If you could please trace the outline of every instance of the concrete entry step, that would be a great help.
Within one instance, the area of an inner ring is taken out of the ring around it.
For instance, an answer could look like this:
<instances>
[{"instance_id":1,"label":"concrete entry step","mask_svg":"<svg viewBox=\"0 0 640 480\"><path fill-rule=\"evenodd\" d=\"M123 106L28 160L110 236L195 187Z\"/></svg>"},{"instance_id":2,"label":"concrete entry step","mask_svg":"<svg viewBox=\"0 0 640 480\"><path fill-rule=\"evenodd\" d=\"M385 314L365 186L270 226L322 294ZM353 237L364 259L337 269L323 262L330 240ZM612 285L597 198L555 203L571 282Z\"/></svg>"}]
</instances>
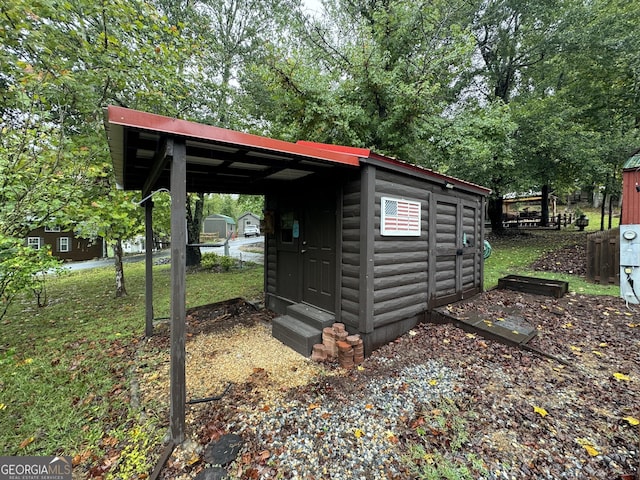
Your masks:
<instances>
[{"instance_id":1,"label":"concrete entry step","mask_svg":"<svg viewBox=\"0 0 640 480\"><path fill-rule=\"evenodd\" d=\"M323 328L331 326L335 321L335 315L305 303L297 303L287 307L287 314L292 317L302 321L307 324L322 331Z\"/></svg>"},{"instance_id":2,"label":"concrete entry step","mask_svg":"<svg viewBox=\"0 0 640 480\"><path fill-rule=\"evenodd\" d=\"M303 321L288 315L284 315L274 319L272 323L272 336L302 355L306 357L311 356L313 345L322 342L322 330L311 326Z\"/></svg>"}]
</instances>

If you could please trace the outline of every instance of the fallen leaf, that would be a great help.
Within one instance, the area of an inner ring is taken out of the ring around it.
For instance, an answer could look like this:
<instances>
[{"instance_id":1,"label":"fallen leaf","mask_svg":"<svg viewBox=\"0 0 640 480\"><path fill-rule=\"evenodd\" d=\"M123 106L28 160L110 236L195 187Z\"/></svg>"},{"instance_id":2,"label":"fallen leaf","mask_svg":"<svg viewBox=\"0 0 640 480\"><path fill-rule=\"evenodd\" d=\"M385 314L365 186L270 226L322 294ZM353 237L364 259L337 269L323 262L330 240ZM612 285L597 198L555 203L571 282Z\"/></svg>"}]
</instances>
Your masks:
<instances>
[{"instance_id":1,"label":"fallen leaf","mask_svg":"<svg viewBox=\"0 0 640 480\"><path fill-rule=\"evenodd\" d=\"M373 409L373 405L371 404L366 404L365 407L366 410L370 410Z\"/></svg>"},{"instance_id":2,"label":"fallen leaf","mask_svg":"<svg viewBox=\"0 0 640 480\"><path fill-rule=\"evenodd\" d=\"M355 429L354 434L355 437L359 439L360 438L363 436L364 436L365 432L363 430L359 429Z\"/></svg>"},{"instance_id":3,"label":"fallen leaf","mask_svg":"<svg viewBox=\"0 0 640 480\"><path fill-rule=\"evenodd\" d=\"M640 420L639 420L636 418L629 416L625 417L623 417L623 420L627 421L630 425L635 426L639 425L640 424Z\"/></svg>"},{"instance_id":4,"label":"fallen leaf","mask_svg":"<svg viewBox=\"0 0 640 480\"><path fill-rule=\"evenodd\" d=\"M29 445L35 441L35 437L32 436L25 439L21 442L19 447L22 449L27 447Z\"/></svg>"},{"instance_id":5,"label":"fallen leaf","mask_svg":"<svg viewBox=\"0 0 640 480\"><path fill-rule=\"evenodd\" d=\"M571 345L570 348L573 351L579 352L582 351L581 347L579 347Z\"/></svg>"},{"instance_id":6,"label":"fallen leaf","mask_svg":"<svg viewBox=\"0 0 640 480\"><path fill-rule=\"evenodd\" d=\"M582 439L577 439L576 441L585 449L590 456L594 457L600 455L600 453L593 445L590 441Z\"/></svg>"},{"instance_id":7,"label":"fallen leaf","mask_svg":"<svg viewBox=\"0 0 640 480\"><path fill-rule=\"evenodd\" d=\"M617 372L616 371L613 375L614 378L619 381L630 381L630 377L627 375Z\"/></svg>"},{"instance_id":8,"label":"fallen leaf","mask_svg":"<svg viewBox=\"0 0 640 480\"><path fill-rule=\"evenodd\" d=\"M76 455L72 458L72 466L77 466L82 463L89 459L91 455L91 451L90 450L86 450Z\"/></svg>"},{"instance_id":9,"label":"fallen leaf","mask_svg":"<svg viewBox=\"0 0 640 480\"><path fill-rule=\"evenodd\" d=\"M595 350L592 351L593 354L598 356L601 357L604 355L600 352Z\"/></svg>"},{"instance_id":10,"label":"fallen leaf","mask_svg":"<svg viewBox=\"0 0 640 480\"><path fill-rule=\"evenodd\" d=\"M600 454L593 446L589 445L583 445L583 447L587 452L590 456L594 457L599 455Z\"/></svg>"},{"instance_id":11,"label":"fallen leaf","mask_svg":"<svg viewBox=\"0 0 640 480\"><path fill-rule=\"evenodd\" d=\"M536 406L533 407L535 413L539 414L540 416L544 418L545 417L548 415L548 412L543 408Z\"/></svg>"},{"instance_id":12,"label":"fallen leaf","mask_svg":"<svg viewBox=\"0 0 640 480\"><path fill-rule=\"evenodd\" d=\"M429 381L429 385L433 386L437 385L438 381L436 379L432 379L430 380Z\"/></svg>"}]
</instances>

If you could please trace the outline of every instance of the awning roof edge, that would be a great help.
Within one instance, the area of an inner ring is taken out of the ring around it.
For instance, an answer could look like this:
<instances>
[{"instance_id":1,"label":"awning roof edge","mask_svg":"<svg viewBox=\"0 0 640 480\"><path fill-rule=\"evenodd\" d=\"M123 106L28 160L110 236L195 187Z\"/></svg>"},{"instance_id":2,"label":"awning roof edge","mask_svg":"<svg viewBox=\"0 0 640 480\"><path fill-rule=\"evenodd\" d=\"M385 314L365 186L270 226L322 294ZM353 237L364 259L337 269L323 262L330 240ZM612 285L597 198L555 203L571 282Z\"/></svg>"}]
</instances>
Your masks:
<instances>
[{"instance_id":1,"label":"awning roof edge","mask_svg":"<svg viewBox=\"0 0 640 480\"><path fill-rule=\"evenodd\" d=\"M359 165L358 159L352 155L339 152L318 149L309 146L236 131L214 126L160 115L112 105L107 107L107 120L109 124L135 128L189 138L207 140L239 146L294 154L331 162L355 166Z\"/></svg>"}]
</instances>

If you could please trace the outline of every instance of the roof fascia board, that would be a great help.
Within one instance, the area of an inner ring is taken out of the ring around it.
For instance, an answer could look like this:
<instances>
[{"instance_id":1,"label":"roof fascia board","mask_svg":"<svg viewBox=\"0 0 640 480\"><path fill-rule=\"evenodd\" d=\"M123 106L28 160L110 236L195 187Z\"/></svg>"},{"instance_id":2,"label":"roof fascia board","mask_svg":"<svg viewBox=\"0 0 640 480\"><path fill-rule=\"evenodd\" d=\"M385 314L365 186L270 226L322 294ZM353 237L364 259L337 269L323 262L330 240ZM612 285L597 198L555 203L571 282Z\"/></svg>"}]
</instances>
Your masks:
<instances>
[{"instance_id":1,"label":"roof fascia board","mask_svg":"<svg viewBox=\"0 0 640 480\"><path fill-rule=\"evenodd\" d=\"M435 172L435 171L414 165L394 160L390 158L381 156L374 153L369 158L361 158L361 163L373 165L377 167L389 169L394 171L412 176L418 178L431 180L436 183L441 182L450 182L458 189L475 193L485 196L487 196L491 193L490 189L453 177Z\"/></svg>"},{"instance_id":2,"label":"roof fascia board","mask_svg":"<svg viewBox=\"0 0 640 480\"><path fill-rule=\"evenodd\" d=\"M355 166L359 165L359 158L339 152L330 151L261 136L240 132L203 124L120 107L111 105L108 109L108 122L112 124L166 134L170 136L179 136L187 138L206 140L258 150L302 156L324 161Z\"/></svg>"}]
</instances>

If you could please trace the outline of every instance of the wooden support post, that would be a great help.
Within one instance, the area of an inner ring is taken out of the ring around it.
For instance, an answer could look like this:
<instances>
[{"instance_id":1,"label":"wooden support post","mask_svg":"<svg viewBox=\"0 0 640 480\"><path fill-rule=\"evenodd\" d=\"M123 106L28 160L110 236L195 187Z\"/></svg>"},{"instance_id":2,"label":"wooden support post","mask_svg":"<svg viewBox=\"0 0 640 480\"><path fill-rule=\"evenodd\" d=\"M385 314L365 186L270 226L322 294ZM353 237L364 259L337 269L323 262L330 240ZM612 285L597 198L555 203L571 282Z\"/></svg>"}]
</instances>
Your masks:
<instances>
[{"instance_id":1,"label":"wooden support post","mask_svg":"<svg viewBox=\"0 0 640 480\"><path fill-rule=\"evenodd\" d=\"M186 233L186 147L184 141L175 141L171 166L170 188L171 192L171 355L170 378L170 425L171 439L176 445L182 443L185 437L185 408L186 400L185 355L186 279L186 246L187 242Z\"/></svg>"},{"instance_id":2,"label":"wooden support post","mask_svg":"<svg viewBox=\"0 0 640 480\"><path fill-rule=\"evenodd\" d=\"M153 321L154 317L153 306L153 229L152 221L153 201L149 199L144 203L145 209L145 313L146 317L145 326L145 337L150 338L153 334Z\"/></svg>"}]
</instances>

